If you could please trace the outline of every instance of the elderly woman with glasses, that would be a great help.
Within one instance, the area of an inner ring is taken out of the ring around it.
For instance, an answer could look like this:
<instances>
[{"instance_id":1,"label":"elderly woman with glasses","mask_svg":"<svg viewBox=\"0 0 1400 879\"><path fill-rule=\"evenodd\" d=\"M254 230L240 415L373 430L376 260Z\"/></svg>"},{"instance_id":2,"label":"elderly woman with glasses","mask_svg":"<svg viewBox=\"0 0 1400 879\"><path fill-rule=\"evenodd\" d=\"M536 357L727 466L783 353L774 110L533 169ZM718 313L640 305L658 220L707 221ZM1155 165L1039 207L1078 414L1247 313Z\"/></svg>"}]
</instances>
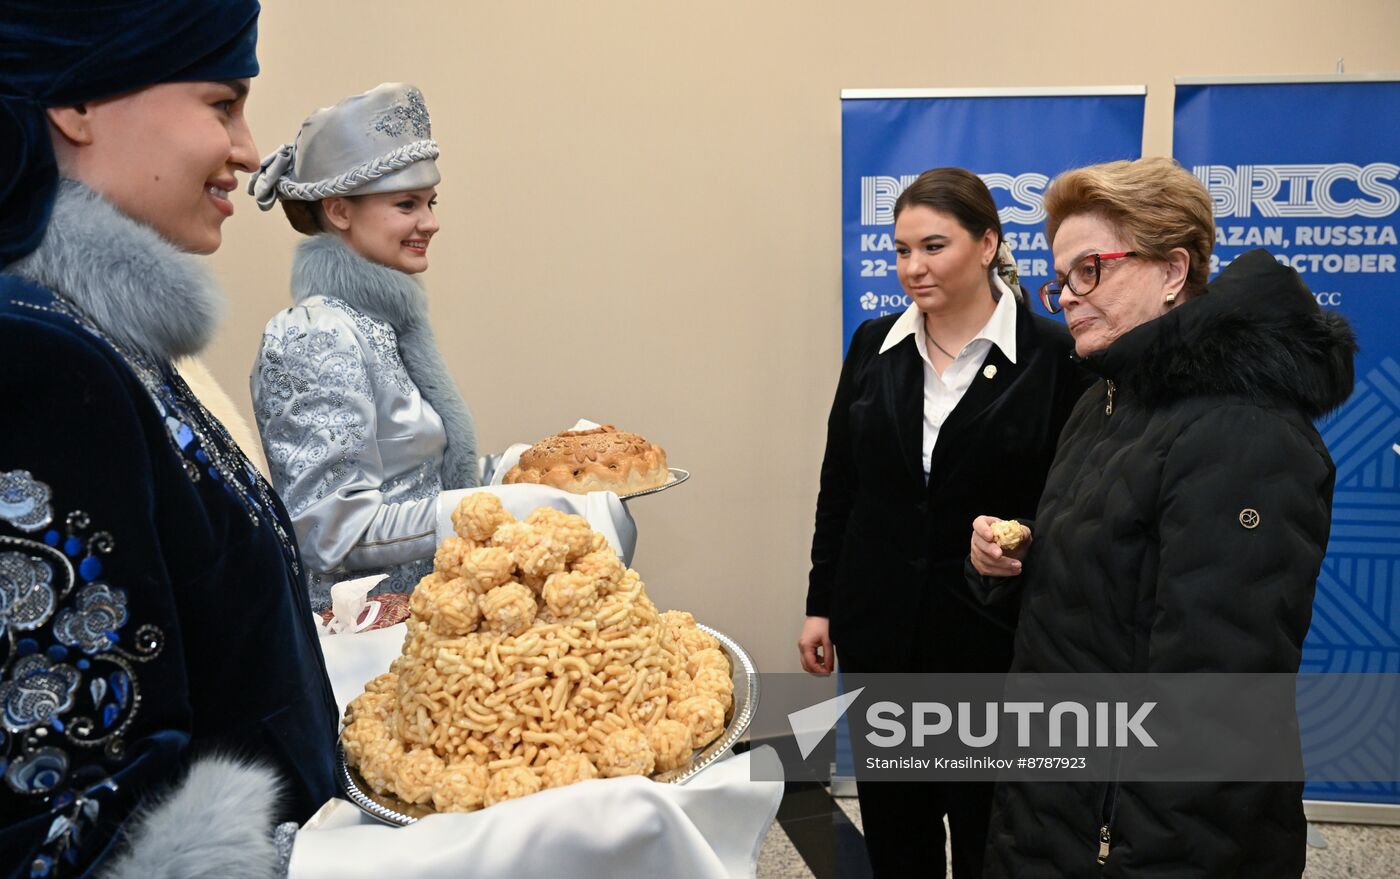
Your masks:
<instances>
[{"instance_id":1,"label":"elderly woman with glasses","mask_svg":"<svg viewBox=\"0 0 1400 879\"><path fill-rule=\"evenodd\" d=\"M1354 336L1340 317L1322 312L1297 273L1261 250L1245 253L1207 285L1214 234L1210 197L1200 183L1171 159L1153 158L1086 167L1062 174L1046 191L1045 204L1058 278L1040 290L1045 306L1064 315L1079 359L1102 380L1081 399L1065 428L1034 520L1017 550L1003 552L993 538L991 517L975 520L970 559L981 595L990 602L1020 601L1013 673L1296 673L1310 622L1313 590L1329 535L1335 468L1312 420L1344 402L1353 387ZM987 877L1187 875L1218 877L1297 877L1304 868L1305 823L1299 783L1150 784L1109 782L1001 784L996 794L987 852Z\"/></svg>"}]
</instances>

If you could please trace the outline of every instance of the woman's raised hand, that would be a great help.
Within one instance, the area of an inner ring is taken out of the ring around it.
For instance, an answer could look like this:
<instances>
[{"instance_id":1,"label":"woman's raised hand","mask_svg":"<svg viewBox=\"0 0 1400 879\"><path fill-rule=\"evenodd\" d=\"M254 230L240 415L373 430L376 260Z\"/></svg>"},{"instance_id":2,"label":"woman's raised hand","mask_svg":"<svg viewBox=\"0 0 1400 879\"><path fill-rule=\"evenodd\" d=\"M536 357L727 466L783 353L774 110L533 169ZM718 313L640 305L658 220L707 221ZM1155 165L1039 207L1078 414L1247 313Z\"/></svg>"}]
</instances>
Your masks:
<instances>
[{"instance_id":1,"label":"woman's raised hand","mask_svg":"<svg viewBox=\"0 0 1400 879\"><path fill-rule=\"evenodd\" d=\"M970 552L971 561L975 569L984 576L1013 577L1022 573L1022 562L1028 551L1032 538L1031 530L1022 524L1023 535L1021 543L1014 550L1004 550L996 541L992 526L1002 520L989 516L979 516L973 522Z\"/></svg>"}]
</instances>

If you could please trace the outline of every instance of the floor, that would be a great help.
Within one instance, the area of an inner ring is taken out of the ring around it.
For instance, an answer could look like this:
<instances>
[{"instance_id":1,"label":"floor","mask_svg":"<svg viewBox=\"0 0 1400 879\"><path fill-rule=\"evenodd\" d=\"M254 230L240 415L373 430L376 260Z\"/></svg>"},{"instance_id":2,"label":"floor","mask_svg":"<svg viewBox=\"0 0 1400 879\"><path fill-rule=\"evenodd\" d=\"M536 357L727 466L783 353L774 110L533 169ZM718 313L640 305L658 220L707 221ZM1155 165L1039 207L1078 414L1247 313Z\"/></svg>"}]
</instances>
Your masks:
<instances>
[{"instance_id":1,"label":"floor","mask_svg":"<svg viewBox=\"0 0 1400 879\"><path fill-rule=\"evenodd\" d=\"M824 786L813 784L789 784L779 814L761 849L757 872L758 879L868 879L870 872L865 856L858 803L855 798L832 798ZM1308 848L1305 879L1396 879L1400 874L1400 827L1329 824L1316 825L1327 842L1327 849Z\"/></svg>"}]
</instances>

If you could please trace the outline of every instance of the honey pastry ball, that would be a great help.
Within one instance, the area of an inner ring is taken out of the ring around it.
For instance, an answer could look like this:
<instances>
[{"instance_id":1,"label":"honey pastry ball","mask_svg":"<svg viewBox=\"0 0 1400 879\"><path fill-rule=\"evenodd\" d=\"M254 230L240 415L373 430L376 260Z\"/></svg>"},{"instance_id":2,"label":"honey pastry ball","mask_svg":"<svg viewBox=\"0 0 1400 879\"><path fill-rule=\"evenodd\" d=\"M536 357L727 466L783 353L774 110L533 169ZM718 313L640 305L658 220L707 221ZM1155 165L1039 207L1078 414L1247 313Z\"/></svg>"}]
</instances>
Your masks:
<instances>
[{"instance_id":1,"label":"honey pastry ball","mask_svg":"<svg viewBox=\"0 0 1400 879\"><path fill-rule=\"evenodd\" d=\"M393 738L392 731L385 721L376 716L374 712L355 711L353 721L348 721L341 734L341 741L348 760L355 765L363 767L367 752L372 751L381 744ZM351 709L347 706L347 718L351 713Z\"/></svg>"},{"instance_id":2,"label":"honey pastry ball","mask_svg":"<svg viewBox=\"0 0 1400 879\"><path fill-rule=\"evenodd\" d=\"M514 567L514 562L508 550L498 546L489 546L472 549L464 558L459 573L465 579L472 590L478 593L484 593L511 580Z\"/></svg>"},{"instance_id":3,"label":"honey pastry ball","mask_svg":"<svg viewBox=\"0 0 1400 879\"><path fill-rule=\"evenodd\" d=\"M670 610L660 615L662 624L669 628L675 628L677 629L696 626L696 622L692 614L686 611Z\"/></svg>"},{"instance_id":4,"label":"honey pastry ball","mask_svg":"<svg viewBox=\"0 0 1400 879\"><path fill-rule=\"evenodd\" d=\"M603 777L617 777L629 775L650 775L655 767L655 756L645 734L634 728L629 727L611 732L606 736L598 760L598 770Z\"/></svg>"},{"instance_id":5,"label":"honey pastry ball","mask_svg":"<svg viewBox=\"0 0 1400 879\"><path fill-rule=\"evenodd\" d=\"M719 736L724 726L724 710L720 702L711 696L705 695L697 695L684 700L668 708L668 713L672 718L685 724L689 727L695 747L703 747Z\"/></svg>"},{"instance_id":6,"label":"honey pastry ball","mask_svg":"<svg viewBox=\"0 0 1400 879\"><path fill-rule=\"evenodd\" d=\"M507 549L520 572L526 575L540 577L564 570L568 546L553 540L552 531L523 523L514 523L501 526L492 537L493 544Z\"/></svg>"},{"instance_id":7,"label":"honey pastry ball","mask_svg":"<svg viewBox=\"0 0 1400 879\"><path fill-rule=\"evenodd\" d=\"M682 629L674 633L676 644L684 657L688 658L695 654L708 649L718 650L719 642L712 636L696 627Z\"/></svg>"},{"instance_id":8,"label":"honey pastry ball","mask_svg":"<svg viewBox=\"0 0 1400 879\"><path fill-rule=\"evenodd\" d=\"M706 668L718 669L728 678L731 669L728 660L720 649L707 648L688 655L685 666L686 670L693 680L701 669Z\"/></svg>"},{"instance_id":9,"label":"honey pastry ball","mask_svg":"<svg viewBox=\"0 0 1400 879\"><path fill-rule=\"evenodd\" d=\"M460 576L460 571L468 553L475 548L475 544L459 537L448 536L439 546L434 555L434 568L435 572L447 574L451 577Z\"/></svg>"},{"instance_id":10,"label":"honey pastry ball","mask_svg":"<svg viewBox=\"0 0 1400 879\"><path fill-rule=\"evenodd\" d=\"M587 576L596 581L600 592L610 591L621 582L625 569L614 551L609 546L604 548L590 551L577 559L572 566L573 571Z\"/></svg>"},{"instance_id":11,"label":"honey pastry ball","mask_svg":"<svg viewBox=\"0 0 1400 879\"><path fill-rule=\"evenodd\" d=\"M449 582L435 603L433 616L430 625L434 633L450 637L470 634L475 631L481 618L478 594L470 588L464 578L458 578Z\"/></svg>"},{"instance_id":12,"label":"honey pastry ball","mask_svg":"<svg viewBox=\"0 0 1400 879\"><path fill-rule=\"evenodd\" d=\"M707 667L700 670L693 682L697 695L709 696L715 699L720 703L723 710L727 711L733 704L733 681L728 671L724 671L711 667Z\"/></svg>"},{"instance_id":13,"label":"honey pastry ball","mask_svg":"<svg viewBox=\"0 0 1400 879\"><path fill-rule=\"evenodd\" d=\"M391 791L395 766L404 754L403 742L388 734L382 737L368 738L360 743L360 757L356 765L362 777L376 792L383 793Z\"/></svg>"},{"instance_id":14,"label":"honey pastry ball","mask_svg":"<svg viewBox=\"0 0 1400 879\"><path fill-rule=\"evenodd\" d=\"M437 590L455 578L454 574L434 571L421 578L410 595L409 606L411 614L419 620L425 622L431 619L433 611L432 606L435 594Z\"/></svg>"},{"instance_id":15,"label":"honey pastry ball","mask_svg":"<svg viewBox=\"0 0 1400 879\"><path fill-rule=\"evenodd\" d=\"M598 777L597 770L587 756L577 753L568 753L557 757L545 764L542 773L542 780L545 788L556 788L582 781L590 780Z\"/></svg>"},{"instance_id":16,"label":"honey pastry ball","mask_svg":"<svg viewBox=\"0 0 1400 879\"><path fill-rule=\"evenodd\" d=\"M416 748L409 751L396 763L393 779L395 792L399 798L409 803L424 804L432 800L437 780L444 770L444 762L429 748Z\"/></svg>"},{"instance_id":17,"label":"honey pastry ball","mask_svg":"<svg viewBox=\"0 0 1400 879\"><path fill-rule=\"evenodd\" d=\"M483 806L490 775L485 766L472 758L446 765L436 782L432 794L433 807L440 812L461 812L477 810Z\"/></svg>"},{"instance_id":18,"label":"honey pastry ball","mask_svg":"<svg viewBox=\"0 0 1400 879\"><path fill-rule=\"evenodd\" d=\"M542 789L542 782L530 769L517 766L503 768L492 774L485 795L485 804L489 806L500 802L534 793Z\"/></svg>"},{"instance_id":19,"label":"honey pastry ball","mask_svg":"<svg viewBox=\"0 0 1400 879\"><path fill-rule=\"evenodd\" d=\"M514 517L504 508L499 498L488 491L481 491L466 495L459 503L451 516L454 531L460 537L478 544L486 544L499 526L516 521Z\"/></svg>"},{"instance_id":20,"label":"honey pastry ball","mask_svg":"<svg viewBox=\"0 0 1400 879\"><path fill-rule=\"evenodd\" d=\"M691 731L687 725L675 720L660 719L646 731L646 736L655 756L655 771L666 772L686 764L690 759L693 750Z\"/></svg>"},{"instance_id":21,"label":"honey pastry ball","mask_svg":"<svg viewBox=\"0 0 1400 879\"><path fill-rule=\"evenodd\" d=\"M553 532L553 539L567 547L566 561L572 562L592 550L593 533L587 521L581 516L566 513L550 507L540 507L535 510L525 519L525 523Z\"/></svg>"},{"instance_id":22,"label":"honey pastry ball","mask_svg":"<svg viewBox=\"0 0 1400 879\"><path fill-rule=\"evenodd\" d=\"M597 592L593 580L586 575L575 572L566 572L550 575L543 588L543 598L554 616L561 619L580 616L597 601Z\"/></svg>"},{"instance_id":23,"label":"honey pastry ball","mask_svg":"<svg viewBox=\"0 0 1400 879\"><path fill-rule=\"evenodd\" d=\"M529 628L536 618L537 606L533 595L527 587L517 582L510 582L491 590L481 601L481 613L486 625L493 631L505 634L518 634Z\"/></svg>"},{"instance_id":24,"label":"honey pastry ball","mask_svg":"<svg viewBox=\"0 0 1400 879\"><path fill-rule=\"evenodd\" d=\"M1013 550L1020 546L1024 539L1025 533L1024 529L1020 522L1013 520L1001 520L991 524L994 539L1002 550Z\"/></svg>"}]
</instances>

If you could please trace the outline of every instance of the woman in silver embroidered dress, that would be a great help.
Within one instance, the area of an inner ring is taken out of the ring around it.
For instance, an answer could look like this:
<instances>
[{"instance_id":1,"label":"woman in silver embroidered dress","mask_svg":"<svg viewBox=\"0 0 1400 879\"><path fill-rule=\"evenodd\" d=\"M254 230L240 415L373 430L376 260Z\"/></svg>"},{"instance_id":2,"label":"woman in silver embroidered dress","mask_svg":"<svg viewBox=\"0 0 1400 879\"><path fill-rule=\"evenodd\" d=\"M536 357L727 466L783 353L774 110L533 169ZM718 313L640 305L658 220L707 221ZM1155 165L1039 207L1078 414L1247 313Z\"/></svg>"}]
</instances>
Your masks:
<instances>
[{"instance_id":1,"label":"woman in silver embroidered dress","mask_svg":"<svg viewBox=\"0 0 1400 879\"><path fill-rule=\"evenodd\" d=\"M293 227L311 237L298 247L291 282L294 305L269 320L250 380L255 414L274 483L289 509L307 568L312 604L319 611L330 606L329 588L337 581L377 573L389 575L373 592L407 592L431 569L440 507L450 508L458 497L444 492L478 485L473 419L443 363L429 327L424 289L414 276L428 268L427 249L439 227L433 211L439 177L428 112L419 89L403 84L386 84L314 113L304 122L294 145L284 145L264 160L250 187L264 211L279 200Z\"/></svg>"}]
</instances>

